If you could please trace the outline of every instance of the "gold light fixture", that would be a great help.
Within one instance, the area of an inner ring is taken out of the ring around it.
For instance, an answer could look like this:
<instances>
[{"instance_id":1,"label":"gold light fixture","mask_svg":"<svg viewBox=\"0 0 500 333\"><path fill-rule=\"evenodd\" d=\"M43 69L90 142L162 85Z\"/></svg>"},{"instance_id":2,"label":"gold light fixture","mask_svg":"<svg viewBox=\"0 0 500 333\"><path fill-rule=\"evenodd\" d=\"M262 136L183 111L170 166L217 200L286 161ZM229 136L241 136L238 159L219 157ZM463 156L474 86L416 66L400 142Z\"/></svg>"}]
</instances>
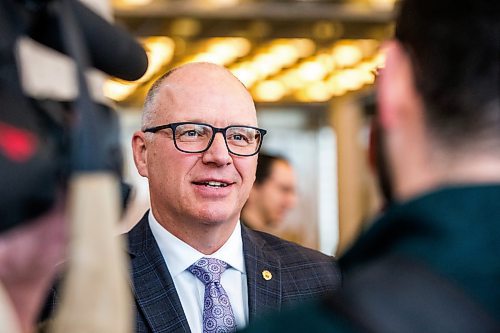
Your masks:
<instances>
[{"instance_id":1,"label":"gold light fixture","mask_svg":"<svg viewBox=\"0 0 500 333\"><path fill-rule=\"evenodd\" d=\"M261 82L255 86L253 90L256 101L263 102L275 102L281 99L286 93L286 89L280 81L276 80L267 80Z\"/></svg>"},{"instance_id":2,"label":"gold light fixture","mask_svg":"<svg viewBox=\"0 0 500 333\"><path fill-rule=\"evenodd\" d=\"M133 7L144 6L149 4L154 0L112 0L113 6L120 7Z\"/></svg>"}]
</instances>

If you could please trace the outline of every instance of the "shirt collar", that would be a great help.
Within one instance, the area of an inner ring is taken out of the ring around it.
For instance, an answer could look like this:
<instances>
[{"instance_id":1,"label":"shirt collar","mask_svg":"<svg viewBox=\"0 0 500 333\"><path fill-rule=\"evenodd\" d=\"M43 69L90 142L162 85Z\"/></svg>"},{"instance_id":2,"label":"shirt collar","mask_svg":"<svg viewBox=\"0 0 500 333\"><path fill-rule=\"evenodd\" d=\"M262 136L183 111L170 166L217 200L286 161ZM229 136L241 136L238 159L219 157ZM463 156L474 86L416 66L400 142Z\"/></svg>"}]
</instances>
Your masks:
<instances>
[{"instance_id":1,"label":"shirt collar","mask_svg":"<svg viewBox=\"0 0 500 333\"><path fill-rule=\"evenodd\" d=\"M232 267L242 273L246 272L244 263L242 237L241 236L241 226L240 221L238 221L230 237L222 247L214 253L210 255L205 255L195 249L172 234L158 223L150 210L148 217L149 225L155 238L172 277L174 278L184 271L196 261L203 257L213 257L224 261Z\"/></svg>"}]
</instances>

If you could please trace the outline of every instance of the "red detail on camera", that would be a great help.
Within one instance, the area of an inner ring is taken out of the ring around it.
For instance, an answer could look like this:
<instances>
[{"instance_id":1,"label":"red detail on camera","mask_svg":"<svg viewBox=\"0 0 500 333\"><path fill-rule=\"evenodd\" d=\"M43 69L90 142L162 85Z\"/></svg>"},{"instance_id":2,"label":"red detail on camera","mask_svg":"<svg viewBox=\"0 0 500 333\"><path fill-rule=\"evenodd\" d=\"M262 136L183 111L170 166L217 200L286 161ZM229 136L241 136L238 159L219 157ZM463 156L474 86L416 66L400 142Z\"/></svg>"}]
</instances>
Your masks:
<instances>
[{"instance_id":1,"label":"red detail on camera","mask_svg":"<svg viewBox=\"0 0 500 333\"><path fill-rule=\"evenodd\" d=\"M35 153L38 143L37 137L27 130L21 129L5 123L0 122L0 153L6 156L9 160L20 163L26 161L32 157Z\"/></svg>"}]
</instances>

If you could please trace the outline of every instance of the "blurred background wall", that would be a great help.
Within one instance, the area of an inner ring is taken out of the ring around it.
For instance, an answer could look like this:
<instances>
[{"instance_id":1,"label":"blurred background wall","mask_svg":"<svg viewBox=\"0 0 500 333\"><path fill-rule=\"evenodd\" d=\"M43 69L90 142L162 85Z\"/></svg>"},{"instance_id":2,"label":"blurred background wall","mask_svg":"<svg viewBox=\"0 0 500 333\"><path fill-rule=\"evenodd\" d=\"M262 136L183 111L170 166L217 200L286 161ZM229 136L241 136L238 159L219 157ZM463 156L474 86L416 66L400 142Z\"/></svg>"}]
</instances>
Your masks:
<instances>
[{"instance_id":1,"label":"blurred background wall","mask_svg":"<svg viewBox=\"0 0 500 333\"><path fill-rule=\"evenodd\" d=\"M140 127L140 113L145 93L155 79L170 68L192 61L207 61L226 66L248 87L256 102L260 127L268 130L263 149L269 152L282 154L290 160L297 173L299 201L277 234L330 254L342 254L378 209L380 201L374 180L367 163L368 129L373 110L373 85L377 70L385 63L381 43L392 35L395 0L116 0L112 4L115 21L136 36L147 49L150 65L148 71L140 80L130 83L117 80L108 80L105 85L105 95L114 101L121 117L123 145L126 157L126 178L134 187L133 199L123 220L122 229L127 230L139 219L148 207L148 193L146 181L137 175L130 153L130 135Z\"/></svg>"}]
</instances>

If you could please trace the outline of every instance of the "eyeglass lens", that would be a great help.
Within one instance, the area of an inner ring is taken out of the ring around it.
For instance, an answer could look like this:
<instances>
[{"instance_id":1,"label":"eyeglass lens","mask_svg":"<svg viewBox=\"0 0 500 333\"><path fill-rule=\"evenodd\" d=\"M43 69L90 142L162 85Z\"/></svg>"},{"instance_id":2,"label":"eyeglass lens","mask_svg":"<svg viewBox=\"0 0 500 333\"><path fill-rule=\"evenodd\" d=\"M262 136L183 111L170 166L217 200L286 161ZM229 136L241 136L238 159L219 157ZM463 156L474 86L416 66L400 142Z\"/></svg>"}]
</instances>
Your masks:
<instances>
[{"instance_id":1,"label":"eyeglass lens","mask_svg":"<svg viewBox=\"0 0 500 333\"><path fill-rule=\"evenodd\" d=\"M210 144L214 136L213 129L209 126L201 124L181 124L176 127L174 137L178 149L187 152L198 152L206 150ZM244 155L253 155L259 148L261 140L261 134L259 130L253 128L240 126L231 126L226 129L225 138L229 151L235 154Z\"/></svg>"}]
</instances>

